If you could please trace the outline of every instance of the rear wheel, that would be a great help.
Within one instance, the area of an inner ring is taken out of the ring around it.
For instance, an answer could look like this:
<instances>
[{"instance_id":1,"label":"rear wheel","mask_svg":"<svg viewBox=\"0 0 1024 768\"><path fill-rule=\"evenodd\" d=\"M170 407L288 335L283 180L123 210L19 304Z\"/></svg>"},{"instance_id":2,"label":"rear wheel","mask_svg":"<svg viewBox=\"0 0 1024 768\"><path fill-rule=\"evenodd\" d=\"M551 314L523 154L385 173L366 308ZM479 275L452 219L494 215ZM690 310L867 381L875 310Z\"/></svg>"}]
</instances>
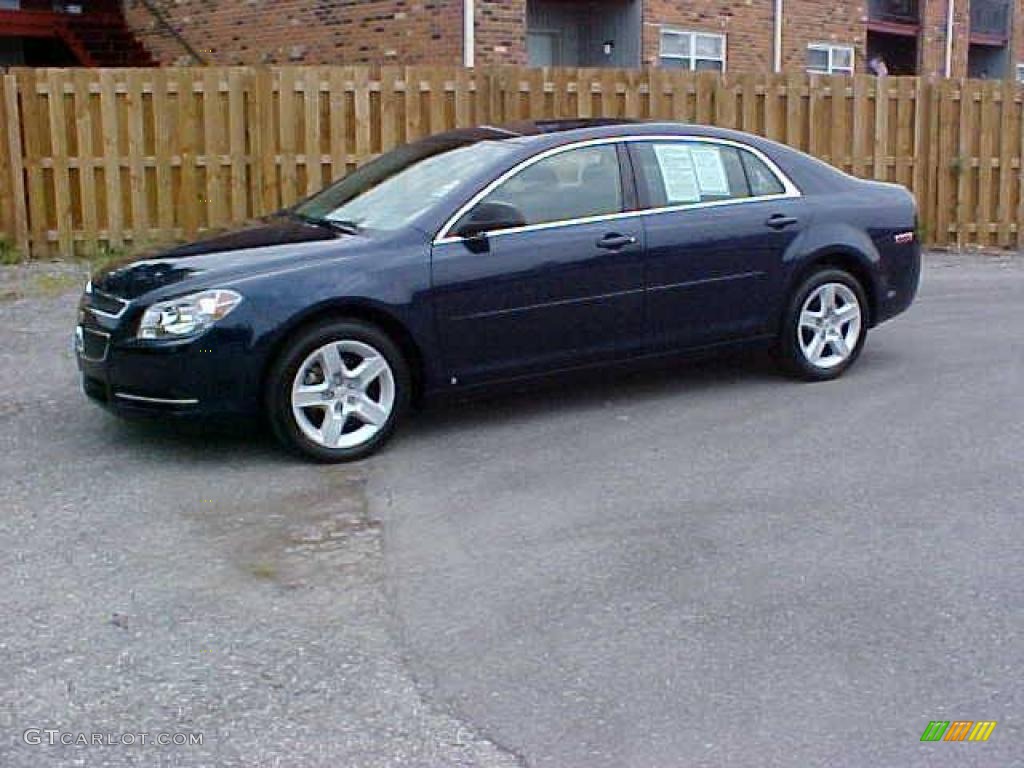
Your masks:
<instances>
[{"instance_id":1,"label":"rear wheel","mask_svg":"<svg viewBox=\"0 0 1024 768\"><path fill-rule=\"evenodd\" d=\"M867 332L866 300L862 285L845 270L830 268L815 272L804 281L793 294L782 323L779 346L784 367L791 373L806 380L817 381L839 378L856 360L862 351Z\"/></svg>"},{"instance_id":2,"label":"rear wheel","mask_svg":"<svg viewBox=\"0 0 1024 768\"><path fill-rule=\"evenodd\" d=\"M268 379L267 408L275 434L286 446L318 461L329 462L351 461L370 455L390 437L409 402L410 379L407 365L394 343L374 326L355 321L330 321L307 330L292 341L275 364Z\"/></svg>"}]
</instances>

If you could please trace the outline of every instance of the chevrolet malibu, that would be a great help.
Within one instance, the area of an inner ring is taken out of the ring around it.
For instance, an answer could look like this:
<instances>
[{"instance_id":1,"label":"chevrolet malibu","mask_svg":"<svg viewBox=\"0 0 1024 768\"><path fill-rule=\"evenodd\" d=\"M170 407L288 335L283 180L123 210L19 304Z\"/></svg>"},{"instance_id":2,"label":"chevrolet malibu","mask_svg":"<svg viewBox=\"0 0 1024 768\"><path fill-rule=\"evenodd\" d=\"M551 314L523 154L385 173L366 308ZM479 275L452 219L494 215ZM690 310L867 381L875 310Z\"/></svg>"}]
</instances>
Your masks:
<instances>
[{"instance_id":1,"label":"chevrolet malibu","mask_svg":"<svg viewBox=\"0 0 1024 768\"><path fill-rule=\"evenodd\" d=\"M334 462L363 458L386 442L412 401L567 370L753 342L771 344L785 369L800 378L819 382L839 377L859 358L869 329L908 308L916 293L921 268L914 199L900 186L855 179L790 148L747 134L707 127L618 121L555 121L462 130L435 136L386 153L313 197L256 224L94 275L81 301L75 344L85 394L121 415L266 417L282 444L316 460Z\"/></svg>"}]
</instances>

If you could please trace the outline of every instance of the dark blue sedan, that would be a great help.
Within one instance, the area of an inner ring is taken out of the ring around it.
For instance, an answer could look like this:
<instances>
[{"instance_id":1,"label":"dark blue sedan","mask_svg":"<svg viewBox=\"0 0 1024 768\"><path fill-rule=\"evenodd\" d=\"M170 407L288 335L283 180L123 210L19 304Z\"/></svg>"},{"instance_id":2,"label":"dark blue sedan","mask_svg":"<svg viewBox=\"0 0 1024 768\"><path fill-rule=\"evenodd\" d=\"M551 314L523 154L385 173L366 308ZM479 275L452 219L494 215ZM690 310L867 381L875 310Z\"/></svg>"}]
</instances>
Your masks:
<instances>
[{"instance_id":1,"label":"dark blue sedan","mask_svg":"<svg viewBox=\"0 0 1024 768\"><path fill-rule=\"evenodd\" d=\"M805 380L838 378L859 357L869 328L908 308L916 293L920 267L915 201L901 186L857 180L799 152L755 136L707 127L615 121L562 122L457 130L399 148L366 165L312 198L252 227L186 246L94 276L82 299L76 340L85 393L121 415L267 417L283 444L321 461L363 458L383 444L414 399L553 372L755 341L772 344L786 369Z\"/></svg>"}]
</instances>

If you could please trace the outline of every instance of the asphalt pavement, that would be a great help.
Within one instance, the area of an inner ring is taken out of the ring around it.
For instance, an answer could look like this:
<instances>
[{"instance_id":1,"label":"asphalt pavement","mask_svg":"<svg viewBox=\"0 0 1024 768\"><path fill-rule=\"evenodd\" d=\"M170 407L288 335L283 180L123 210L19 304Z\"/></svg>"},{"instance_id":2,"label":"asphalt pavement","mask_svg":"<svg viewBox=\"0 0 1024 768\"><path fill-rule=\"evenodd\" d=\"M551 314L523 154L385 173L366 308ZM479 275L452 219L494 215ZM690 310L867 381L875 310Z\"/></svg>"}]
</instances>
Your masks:
<instances>
[{"instance_id":1,"label":"asphalt pavement","mask_svg":"<svg viewBox=\"0 0 1024 768\"><path fill-rule=\"evenodd\" d=\"M909 313L874 331L859 364L838 382L812 385L786 380L758 355L593 377L428 410L413 420L384 453L356 466L323 468L293 460L257 429L226 433L121 423L83 400L69 349L77 276L61 268L7 270L0 280L0 537L0 730L0 766L26 766L557 766L566 768L732 766L1005 766L1023 764L1024 617L1024 257L930 255L919 300ZM31 728L70 734L202 734L202 745L33 745ZM930 720L993 720L999 722L987 743L920 743Z\"/></svg>"},{"instance_id":2,"label":"asphalt pavement","mask_svg":"<svg viewBox=\"0 0 1024 768\"><path fill-rule=\"evenodd\" d=\"M623 376L553 390L533 389L429 416L375 463L370 483L373 514L383 522L387 572L414 672L441 702L531 765L588 768L728 766L1005 766L1024 765L1024 260L1017 257L930 256L919 300L909 313L873 331L860 362L837 383L807 384L787 381L755 357ZM920 743L931 720L998 721L988 743Z\"/></svg>"}]
</instances>

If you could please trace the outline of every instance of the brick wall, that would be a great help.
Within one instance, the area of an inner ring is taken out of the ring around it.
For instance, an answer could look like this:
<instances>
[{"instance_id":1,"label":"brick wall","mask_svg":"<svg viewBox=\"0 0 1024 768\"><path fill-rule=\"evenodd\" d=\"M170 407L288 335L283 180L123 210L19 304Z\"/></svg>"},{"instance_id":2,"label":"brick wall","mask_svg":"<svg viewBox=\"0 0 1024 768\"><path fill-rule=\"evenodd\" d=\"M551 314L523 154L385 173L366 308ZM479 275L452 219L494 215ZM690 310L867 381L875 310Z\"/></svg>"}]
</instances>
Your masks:
<instances>
[{"instance_id":1,"label":"brick wall","mask_svg":"<svg viewBox=\"0 0 1024 768\"><path fill-rule=\"evenodd\" d=\"M783 33L783 70L804 71L807 65L807 46L811 43L830 43L853 46L855 50L855 67L858 72L866 72L866 35L867 5L866 0L851 2L847 0L786 0Z\"/></svg>"},{"instance_id":2,"label":"brick wall","mask_svg":"<svg viewBox=\"0 0 1024 768\"><path fill-rule=\"evenodd\" d=\"M729 71L772 71L772 34L773 4L772 0L646 0L644 5L643 60L647 66L656 66L658 62L661 27L667 26L689 31L723 33L727 36L726 65Z\"/></svg>"},{"instance_id":3,"label":"brick wall","mask_svg":"<svg viewBox=\"0 0 1024 768\"><path fill-rule=\"evenodd\" d=\"M462 0L224 0L149 0L170 23L210 63L227 65L273 63L342 64L346 63L455 64L462 62ZM163 65L188 62L186 51L156 20L139 0L127 0L125 7L127 22Z\"/></svg>"},{"instance_id":4,"label":"brick wall","mask_svg":"<svg viewBox=\"0 0 1024 768\"><path fill-rule=\"evenodd\" d=\"M458 64L462 61L463 0L150 0L170 22L211 64L332 63ZM727 67L731 73L771 71L773 64L773 26L774 0L643 0L642 59L645 66L657 66L661 26L721 33L727 35ZM855 46L857 71L866 71L867 0L785 0L783 63L786 71L804 71L809 42L831 42ZM476 63L526 65L526 0L476 0ZM944 72L947 0L920 0L923 6L919 58L921 74L939 76ZM156 22L140 0L125 0L126 20L162 64L185 63L188 57L180 43ZM953 76L966 76L969 21L968 0L958 0L955 21ZM1024 57L1024 0L1016 0L1013 64Z\"/></svg>"},{"instance_id":5,"label":"brick wall","mask_svg":"<svg viewBox=\"0 0 1024 768\"><path fill-rule=\"evenodd\" d=\"M922 33L921 40L922 50L920 71L922 75L940 77L945 75L946 37L948 6L948 0L921 0L924 4L922 11ZM969 7L966 0L960 0L955 4L953 42L952 77L966 77L967 63L969 24Z\"/></svg>"},{"instance_id":6,"label":"brick wall","mask_svg":"<svg viewBox=\"0 0 1024 768\"><path fill-rule=\"evenodd\" d=\"M476 62L481 65L494 65L499 64L523 66L527 64L526 35L526 8L527 0L476 0L475 49Z\"/></svg>"}]
</instances>

